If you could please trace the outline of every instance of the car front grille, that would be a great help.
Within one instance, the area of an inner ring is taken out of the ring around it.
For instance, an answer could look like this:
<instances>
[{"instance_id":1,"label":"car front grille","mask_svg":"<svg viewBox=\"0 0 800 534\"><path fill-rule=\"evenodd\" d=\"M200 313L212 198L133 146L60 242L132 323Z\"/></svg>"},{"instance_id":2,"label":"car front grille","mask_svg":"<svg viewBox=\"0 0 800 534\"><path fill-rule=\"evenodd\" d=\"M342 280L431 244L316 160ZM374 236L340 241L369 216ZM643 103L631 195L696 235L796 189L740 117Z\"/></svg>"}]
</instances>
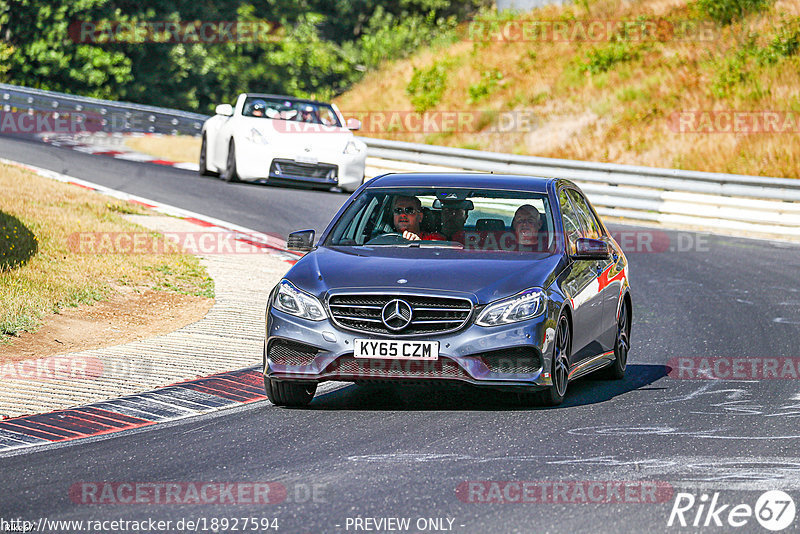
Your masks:
<instances>
[{"instance_id":1,"label":"car front grille","mask_svg":"<svg viewBox=\"0 0 800 534\"><path fill-rule=\"evenodd\" d=\"M309 164L299 163L291 160L275 159L272 163L269 171L270 177L281 178L305 178L323 181L329 181L336 182L338 178L338 169L337 165L318 163L320 164Z\"/></svg>"},{"instance_id":2,"label":"car front grille","mask_svg":"<svg viewBox=\"0 0 800 534\"><path fill-rule=\"evenodd\" d=\"M274 339L269 344L268 356L270 360L276 364L290 366L296 366L309 365L314 359L318 352L317 348L307 345L282 339Z\"/></svg>"},{"instance_id":3,"label":"car front grille","mask_svg":"<svg viewBox=\"0 0 800 534\"><path fill-rule=\"evenodd\" d=\"M531 347L517 347L513 348L500 350L470 355L474 357L480 357L491 373L514 374L529 374L534 373L540 370L542 366L542 360L539 352L535 349Z\"/></svg>"},{"instance_id":4,"label":"car front grille","mask_svg":"<svg viewBox=\"0 0 800 534\"><path fill-rule=\"evenodd\" d=\"M328 304L333 321L342 328L373 334L387 334L399 336L421 335L451 332L459 329L465 325L471 316L472 304L468 299L455 297L439 297L407 295L374 295L370 294L344 295L331 295ZM401 330L390 330L382 320L382 312L385 306L397 298L407 303L412 308L411 323Z\"/></svg>"},{"instance_id":5,"label":"car front grille","mask_svg":"<svg viewBox=\"0 0 800 534\"><path fill-rule=\"evenodd\" d=\"M447 358L440 358L434 361L387 359L357 359L351 356L342 356L333 362L325 371L325 375L330 378L363 379L464 379L469 378L465 371L455 362Z\"/></svg>"}]
</instances>

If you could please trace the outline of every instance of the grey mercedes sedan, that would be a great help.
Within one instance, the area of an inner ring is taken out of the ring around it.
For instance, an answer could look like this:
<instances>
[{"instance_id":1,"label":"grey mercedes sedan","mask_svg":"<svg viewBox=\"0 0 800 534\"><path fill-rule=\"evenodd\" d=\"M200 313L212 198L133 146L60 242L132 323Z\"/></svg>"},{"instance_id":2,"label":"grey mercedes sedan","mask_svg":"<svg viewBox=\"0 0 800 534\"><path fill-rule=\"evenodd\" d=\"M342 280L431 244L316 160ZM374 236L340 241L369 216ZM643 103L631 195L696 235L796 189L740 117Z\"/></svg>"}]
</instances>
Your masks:
<instances>
[{"instance_id":1,"label":"grey mercedes sedan","mask_svg":"<svg viewBox=\"0 0 800 534\"><path fill-rule=\"evenodd\" d=\"M310 403L320 382L332 380L361 383L378 381L439 383L453 381L515 393L526 402L555 405L563 401L570 381L597 370L615 380L624 377L630 343L632 308L626 257L580 189L569 180L486 174L391 174L369 180L348 199L316 243L313 229L290 234L288 248L307 252L271 292L267 308L264 370L266 394L276 406L301 406Z\"/></svg>"}]
</instances>

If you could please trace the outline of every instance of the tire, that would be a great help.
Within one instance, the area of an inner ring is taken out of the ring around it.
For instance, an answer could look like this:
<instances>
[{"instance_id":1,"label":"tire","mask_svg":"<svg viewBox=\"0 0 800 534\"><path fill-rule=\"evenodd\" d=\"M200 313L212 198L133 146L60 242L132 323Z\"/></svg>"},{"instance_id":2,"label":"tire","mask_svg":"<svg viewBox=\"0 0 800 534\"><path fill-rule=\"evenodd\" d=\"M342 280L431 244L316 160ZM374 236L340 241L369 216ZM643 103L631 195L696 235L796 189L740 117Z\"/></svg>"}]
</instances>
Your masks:
<instances>
[{"instance_id":1,"label":"tire","mask_svg":"<svg viewBox=\"0 0 800 534\"><path fill-rule=\"evenodd\" d=\"M199 161L198 167L199 167L198 171L201 176L214 176L218 175L218 173L211 171L207 168L207 141L206 136L207 135L203 134L202 138Z\"/></svg>"},{"instance_id":2,"label":"tire","mask_svg":"<svg viewBox=\"0 0 800 534\"><path fill-rule=\"evenodd\" d=\"M539 393L539 403L545 406L554 406L562 403L566 394L569 378L569 358L571 351L571 336L568 321L566 315L562 314L559 318L555 336L555 344L551 366L551 371L552 385L548 387Z\"/></svg>"},{"instance_id":3,"label":"tire","mask_svg":"<svg viewBox=\"0 0 800 534\"><path fill-rule=\"evenodd\" d=\"M603 378L618 380L624 378L627 364L628 353L630 349L630 333L631 327L627 301L623 300L617 324L617 333L614 348L615 360L611 365L601 370Z\"/></svg>"},{"instance_id":4,"label":"tire","mask_svg":"<svg viewBox=\"0 0 800 534\"><path fill-rule=\"evenodd\" d=\"M231 140L229 146L225 169L221 177L228 183L234 183L239 182L239 178L236 167L235 145L233 140Z\"/></svg>"},{"instance_id":5,"label":"tire","mask_svg":"<svg viewBox=\"0 0 800 534\"><path fill-rule=\"evenodd\" d=\"M200 160L198 163L198 168L197 172L199 172L201 176L216 176L220 174L213 171L208 170L208 160L206 156L208 142L206 140L206 134L203 134L203 140L200 146Z\"/></svg>"},{"instance_id":6,"label":"tire","mask_svg":"<svg viewBox=\"0 0 800 534\"><path fill-rule=\"evenodd\" d=\"M265 377L264 380L266 393L269 400L276 406L295 407L307 406L313 398L317 388L317 383L291 382L279 381Z\"/></svg>"}]
</instances>

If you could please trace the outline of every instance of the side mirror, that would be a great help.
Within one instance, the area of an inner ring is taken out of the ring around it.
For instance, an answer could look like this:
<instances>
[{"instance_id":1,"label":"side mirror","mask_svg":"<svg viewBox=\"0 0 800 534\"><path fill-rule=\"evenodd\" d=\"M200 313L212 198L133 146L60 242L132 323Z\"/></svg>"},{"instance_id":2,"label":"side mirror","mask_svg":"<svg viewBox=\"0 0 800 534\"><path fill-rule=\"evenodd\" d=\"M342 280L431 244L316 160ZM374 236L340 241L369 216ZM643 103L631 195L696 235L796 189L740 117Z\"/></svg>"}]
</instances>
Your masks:
<instances>
[{"instance_id":1,"label":"side mirror","mask_svg":"<svg viewBox=\"0 0 800 534\"><path fill-rule=\"evenodd\" d=\"M215 107L215 113L218 115L228 116L232 116L234 113L233 107L229 104L221 104Z\"/></svg>"},{"instance_id":2,"label":"side mirror","mask_svg":"<svg viewBox=\"0 0 800 534\"><path fill-rule=\"evenodd\" d=\"M290 233L287 240L287 247L289 250L305 252L312 250L315 236L315 230L303 230Z\"/></svg>"},{"instance_id":3,"label":"side mirror","mask_svg":"<svg viewBox=\"0 0 800 534\"><path fill-rule=\"evenodd\" d=\"M575 252L572 256L573 259L582 260L599 260L608 259L610 255L610 249L608 243L602 240L586 238L578 238L575 244Z\"/></svg>"},{"instance_id":4,"label":"side mirror","mask_svg":"<svg viewBox=\"0 0 800 534\"><path fill-rule=\"evenodd\" d=\"M350 130L360 130L362 127L362 123L359 119L351 118L346 120L346 127Z\"/></svg>"}]
</instances>

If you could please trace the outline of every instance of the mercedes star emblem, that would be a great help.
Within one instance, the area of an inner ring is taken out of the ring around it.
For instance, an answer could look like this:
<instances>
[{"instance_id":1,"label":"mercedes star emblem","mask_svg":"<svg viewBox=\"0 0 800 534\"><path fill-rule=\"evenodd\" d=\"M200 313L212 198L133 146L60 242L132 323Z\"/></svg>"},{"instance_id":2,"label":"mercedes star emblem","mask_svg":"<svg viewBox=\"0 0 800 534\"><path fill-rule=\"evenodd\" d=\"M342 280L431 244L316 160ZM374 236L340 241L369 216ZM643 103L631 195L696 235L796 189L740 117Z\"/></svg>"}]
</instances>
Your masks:
<instances>
[{"instance_id":1,"label":"mercedes star emblem","mask_svg":"<svg viewBox=\"0 0 800 534\"><path fill-rule=\"evenodd\" d=\"M388 302L383 308L381 314L382 321L387 328L393 331L399 331L404 329L411 323L412 315L412 308L406 301L399 299L395 299Z\"/></svg>"}]
</instances>

